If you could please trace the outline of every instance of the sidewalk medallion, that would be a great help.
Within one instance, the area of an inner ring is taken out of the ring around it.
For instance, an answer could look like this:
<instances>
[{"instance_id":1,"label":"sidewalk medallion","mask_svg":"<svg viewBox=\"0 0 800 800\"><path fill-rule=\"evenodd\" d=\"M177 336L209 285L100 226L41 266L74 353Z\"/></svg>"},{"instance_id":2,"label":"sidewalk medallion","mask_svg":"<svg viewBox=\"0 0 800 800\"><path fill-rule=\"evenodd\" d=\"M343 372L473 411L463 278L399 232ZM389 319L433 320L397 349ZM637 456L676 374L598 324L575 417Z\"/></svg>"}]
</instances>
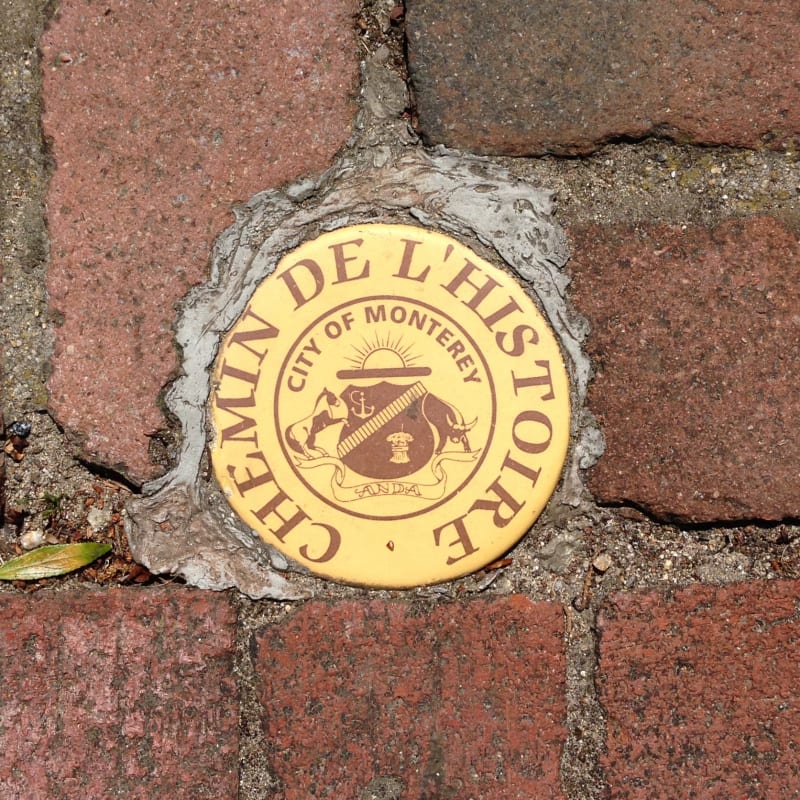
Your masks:
<instances>
[{"instance_id":1,"label":"sidewalk medallion","mask_svg":"<svg viewBox=\"0 0 800 800\"><path fill-rule=\"evenodd\" d=\"M216 477L235 512L266 541L317 574L347 583L384 587L407 587L444 581L472 572L498 558L524 534L544 507L559 479L569 440L569 382L556 339L538 308L517 281L450 237L410 226L370 224L340 229L305 243L284 257L255 293L220 350L212 395L212 415L216 430L212 458Z\"/></svg>"}]
</instances>

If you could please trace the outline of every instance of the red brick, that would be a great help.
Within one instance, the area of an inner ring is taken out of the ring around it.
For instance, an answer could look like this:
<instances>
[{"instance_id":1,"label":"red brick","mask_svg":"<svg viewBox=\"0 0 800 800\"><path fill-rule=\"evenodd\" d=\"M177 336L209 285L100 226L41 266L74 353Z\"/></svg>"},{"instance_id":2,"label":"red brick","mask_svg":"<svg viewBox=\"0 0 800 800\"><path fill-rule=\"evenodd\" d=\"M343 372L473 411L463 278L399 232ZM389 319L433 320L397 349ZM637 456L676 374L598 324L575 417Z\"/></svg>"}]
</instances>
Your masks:
<instances>
[{"instance_id":1,"label":"red brick","mask_svg":"<svg viewBox=\"0 0 800 800\"><path fill-rule=\"evenodd\" d=\"M668 595L645 593L617 595L601 615L599 693L606 714L607 751L602 764L612 800L673 800L679 798L706 800L770 800L800 796L800 763L797 756L800 745L800 662L797 657L800 628L797 611L800 596L800 582L771 582L716 587L696 586Z\"/></svg>"},{"instance_id":2,"label":"red brick","mask_svg":"<svg viewBox=\"0 0 800 800\"><path fill-rule=\"evenodd\" d=\"M262 632L259 639L258 660L272 771L283 784L282 800L308 800L312 798L358 798L383 777L405 787L401 797L487 800L561 797L558 769L565 736L564 661L561 607L519 597L439 605L425 610L401 602L310 603L289 619Z\"/></svg>"},{"instance_id":3,"label":"red brick","mask_svg":"<svg viewBox=\"0 0 800 800\"><path fill-rule=\"evenodd\" d=\"M182 589L114 590L0 595L0 797L4 800L31 798L74 800L78 798L206 798L235 800L238 790L238 696L232 673L235 615L226 597Z\"/></svg>"},{"instance_id":4,"label":"red brick","mask_svg":"<svg viewBox=\"0 0 800 800\"><path fill-rule=\"evenodd\" d=\"M327 167L350 133L357 75L352 16L356 0L217 3L199 0L88 4L82 0L62 0L56 18L42 38L46 136L51 137L55 167L47 203L52 252L48 286L51 310L59 319L50 387L53 410L89 459L121 470L138 482L158 473L148 456L148 437L166 425L157 404L159 390L177 370L177 358L170 331L176 301L205 277L211 246L216 235L232 221L231 206L264 189Z\"/></svg>"},{"instance_id":5,"label":"red brick","mask_svg":"<svg viewBox=\"0 0 800 800\"><path fill-rule=\"evenodd\" d=\"M517 155L590 152L606 141L659 134L699 143L780 147L800 139L800 84L794 79L800 72L800 17L796 0L775 0L769 4L753 0L677 0L667 6L660 0L564 0L554 3L507 0L407 0L408 52L422 133L428 141L485 153Z\"/></svg>"},{"instance_id":6,"label":"red brick","mask_svg":"<svg viewBox=\"0 0 800 800\"><path fill-rule=\"evenodd\" d=\"M594 226L571 229L574 302L593 326L587 346L597 372L589 394L589 404L602 423L607 450L591 473L589 486L601 503L634 503L660 518L697 522L758 518L770 520L800 517L800 438L793 433L800 429L800 373L797 356L800 351L800 248L797 234L770 217L727 221L714 228Z\"/></svg>"}]
</instances>

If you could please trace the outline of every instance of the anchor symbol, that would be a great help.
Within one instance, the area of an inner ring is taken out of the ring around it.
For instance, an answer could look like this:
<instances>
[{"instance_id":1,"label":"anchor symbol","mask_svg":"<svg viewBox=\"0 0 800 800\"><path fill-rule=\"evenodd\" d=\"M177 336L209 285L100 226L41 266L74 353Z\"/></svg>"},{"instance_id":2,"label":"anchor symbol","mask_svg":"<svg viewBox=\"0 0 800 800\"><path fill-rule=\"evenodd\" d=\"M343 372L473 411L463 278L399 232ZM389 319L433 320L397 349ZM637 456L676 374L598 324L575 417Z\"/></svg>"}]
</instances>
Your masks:
<instances>
[{"instance_id":1,"label":"anchor symbol","mask_svg":"<svg viewBox=\"0 0 800 800\"><path fill-rule=\"evenodd\" d=\"M367 406L365 400L365 393L362 391L354 391L350 393L350 400L359 404L360 408L352 407L352 410L355 416L361 419L365 419L371 416L376 408L374 406Z\"/></svg>"}]
</instances>

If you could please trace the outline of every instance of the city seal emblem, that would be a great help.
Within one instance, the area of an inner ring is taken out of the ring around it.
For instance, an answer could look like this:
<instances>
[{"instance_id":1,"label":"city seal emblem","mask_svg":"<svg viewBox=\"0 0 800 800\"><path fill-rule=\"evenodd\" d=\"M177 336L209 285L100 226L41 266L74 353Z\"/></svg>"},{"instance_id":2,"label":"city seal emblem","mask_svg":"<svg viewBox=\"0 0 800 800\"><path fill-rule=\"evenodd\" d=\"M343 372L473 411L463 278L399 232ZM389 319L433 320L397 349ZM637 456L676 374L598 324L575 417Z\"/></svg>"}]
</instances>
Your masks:
<instances>
[{"instance_id":1,"label":"city seal emblem","mask_svg":"<svg viewBox=\"0 0 800 800\"><path fill-rule=\"evenodd\" d=\"M220 349L211 397L211 415L215 426L212 460L216 477L233 510L266 541L318 575L350 584L401 588L444 581L475 571L500 557L528 530L546 504L559 479L569 443L569 382L556 338L532 299L515 279L452 238L436 232L402 225L366 224L329 232L287 254L257 289Z\"/></svg>"}]
</instances>

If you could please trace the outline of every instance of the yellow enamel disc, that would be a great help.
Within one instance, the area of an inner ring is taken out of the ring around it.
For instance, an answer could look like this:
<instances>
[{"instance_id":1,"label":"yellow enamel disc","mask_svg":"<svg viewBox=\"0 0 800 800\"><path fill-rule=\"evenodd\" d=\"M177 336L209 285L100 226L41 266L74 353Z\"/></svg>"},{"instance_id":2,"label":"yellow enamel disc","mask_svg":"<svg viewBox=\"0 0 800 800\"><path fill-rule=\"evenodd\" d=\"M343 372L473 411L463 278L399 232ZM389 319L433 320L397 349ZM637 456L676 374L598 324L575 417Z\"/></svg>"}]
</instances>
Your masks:
<instances>
[{"instance_id":1,"label":"yellow enamel disc","mask_svg":"<svg viewBox=\"0 0 800 800\"><path fill-rule=\"evenodd\" d=\"M379 587L406 587L441 582L472 572L497 559L527 531L547 502L559 480L569 441L569 382L556 338L531 298L514 279L447 235L407 226L375 224L342 228L305 243L282 259L273 274L263 281L221 346L210 405L216 434L211 458L217 479L233 510L267 542L317 574L346 583Z\"/></svg>"}]
</instances>

